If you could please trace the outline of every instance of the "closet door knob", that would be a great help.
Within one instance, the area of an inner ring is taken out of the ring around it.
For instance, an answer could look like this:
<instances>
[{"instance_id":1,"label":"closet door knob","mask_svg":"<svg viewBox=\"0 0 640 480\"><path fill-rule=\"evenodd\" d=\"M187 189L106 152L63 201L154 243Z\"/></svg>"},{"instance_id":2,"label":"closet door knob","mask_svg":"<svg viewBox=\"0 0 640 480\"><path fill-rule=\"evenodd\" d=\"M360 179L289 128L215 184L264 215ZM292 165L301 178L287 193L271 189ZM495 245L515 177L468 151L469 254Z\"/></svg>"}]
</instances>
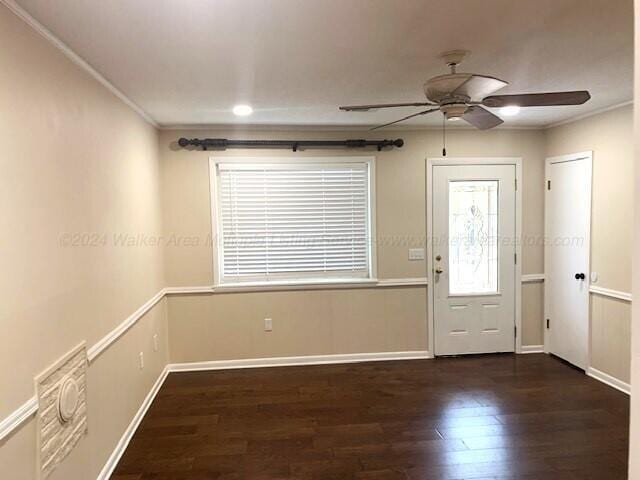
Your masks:
<instances>
[{"instance_id":1,"label":"closet door knob","mask_svg":"<svg viewBox=\"0 0 640 480\"><path fill-rule=\"evenodd\" d=\"M578 280L585 280L586 277L584 273L576 273L575 275L575 279Z\"/></svg>"}]
</instances>

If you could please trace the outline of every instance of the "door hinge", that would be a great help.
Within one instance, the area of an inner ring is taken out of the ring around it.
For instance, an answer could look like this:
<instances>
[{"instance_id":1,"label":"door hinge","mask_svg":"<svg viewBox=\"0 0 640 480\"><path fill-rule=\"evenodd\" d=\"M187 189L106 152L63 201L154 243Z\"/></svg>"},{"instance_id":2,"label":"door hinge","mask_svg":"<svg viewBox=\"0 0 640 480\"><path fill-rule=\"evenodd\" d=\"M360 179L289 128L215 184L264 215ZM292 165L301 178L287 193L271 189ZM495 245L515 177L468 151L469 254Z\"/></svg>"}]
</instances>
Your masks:
<instances>
[{"instance_id":1,"label":"door hinge","mask_svg":"<svg viewBox=\"0 0 640 480\"><path fill-rule=\"evenodd\" d=\"M548 317L546 320L546 328L549 329L550 327L550 320Z\"/></svg>"},{"instance_id":2,"label":"door hinge","mask_svg":"<svg viewBox=\"0 0 640 480\"><path fill-rule=\"evenodd\" d=\"M515 180L514 178L515 187L516 192L518 189L518 182L517 178Z\"/></svg>"},{"instance_id":3,"label":"door hinge","mask_svg":"<svg viewBox=\"0 0 640 480\"><path fill-rule=\"evenodd\" d=\"M517 253L514 253L514 264L517 264Z\"/></svg>"},{"instance_id":4,"label":"door hinge","mask_svg":"<svg viewBox=\"0 0 640 480\"><path fill-rule=\"evenodd\" d=\"M547 180L547 190L551 190L551 180Z\"/></svg>"},{"instance_id":5,"label":"door hinge","mask_svg":"<svg viewBox=\"0 0 640 480\"><path fill-rule=\"evenodd\" d=\"M517 326L514 326L514 338L517 338Z\"/></svg>"}]
</instances>

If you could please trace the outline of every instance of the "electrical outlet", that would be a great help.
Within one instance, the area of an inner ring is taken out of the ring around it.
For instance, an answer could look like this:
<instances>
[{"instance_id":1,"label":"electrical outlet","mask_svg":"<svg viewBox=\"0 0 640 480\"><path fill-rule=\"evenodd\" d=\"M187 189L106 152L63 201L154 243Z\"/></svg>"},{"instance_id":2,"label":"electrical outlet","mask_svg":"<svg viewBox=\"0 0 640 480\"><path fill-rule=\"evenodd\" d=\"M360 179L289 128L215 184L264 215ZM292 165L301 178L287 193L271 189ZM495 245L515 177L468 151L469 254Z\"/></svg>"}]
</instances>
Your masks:
<instances>
[{"instance_id":1,"label":"electrical outlet","mask_svg":"<svg viewBox=\"0 0 640 480\"><path fill-rule=\"evenodd\" d=\"M141 352L139 354L139 368L142 369L144 368L144 354L145 353Z\"/></svg>"},{"instance_id":2,"label":"electrical outlet","mask_svg":"<svg viewBox=\"0 0 640 480\"><path fill-rule=\"evenodd\" d=\"M269 332L273 331L272 330L272 319L270 318L265 318L264 321L264 331Z\"/></svg>"},{"instance_id":3,"label":"electrical outlet","mask_svg":"<svg viewBox=\"0 0 640 480\"><path fill-rule=\"evenodd\" d=\"M420 260L424 260L425 258L425 249L423 248L410 248L408 252L409 254L409 260L413 261Z\"/></svg>"},{"instance_id":4,"label":"electrical outlet","mask_svg":"<svg viewBox=\"0 0 640 480\"><path fill-rule=\"evenodd\" d=\"M157 352L159 349L158 334L154 334L153 337L153 347L155 352Z\"/></svg>"}]
</instances>

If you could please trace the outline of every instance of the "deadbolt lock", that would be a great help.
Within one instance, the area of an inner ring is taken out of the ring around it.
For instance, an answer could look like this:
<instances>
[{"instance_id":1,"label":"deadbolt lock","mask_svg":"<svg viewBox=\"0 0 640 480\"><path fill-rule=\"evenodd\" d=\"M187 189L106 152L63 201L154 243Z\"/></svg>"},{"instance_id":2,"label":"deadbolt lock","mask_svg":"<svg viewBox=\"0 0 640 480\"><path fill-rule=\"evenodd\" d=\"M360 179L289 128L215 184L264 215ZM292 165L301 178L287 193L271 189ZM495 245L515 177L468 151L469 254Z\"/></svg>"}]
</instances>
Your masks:
<instances>
[{"instance_id":1,"label":"deadbolt lock","mask_svg":"<svg viewBox=\"0 0 640 480\"><path fill-rule=\"evenodd\" d=\"M437 255L435 258L436 261L441 261L442 258L441 255Z\"/></svg>"}]
</instances>

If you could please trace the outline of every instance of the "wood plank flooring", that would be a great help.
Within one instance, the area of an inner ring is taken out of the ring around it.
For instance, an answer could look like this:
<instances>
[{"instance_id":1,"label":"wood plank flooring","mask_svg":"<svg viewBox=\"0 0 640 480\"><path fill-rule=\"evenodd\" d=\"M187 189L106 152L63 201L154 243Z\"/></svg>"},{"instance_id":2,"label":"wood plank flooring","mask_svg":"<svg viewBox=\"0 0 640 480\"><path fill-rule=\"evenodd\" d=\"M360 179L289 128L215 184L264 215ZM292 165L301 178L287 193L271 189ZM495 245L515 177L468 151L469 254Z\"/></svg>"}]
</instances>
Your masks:
<instances>
[{"instance_id":1,"label":"wood plank flooring","mask_svg":"<svg viewBox=\"0 0 640 480\"><path fill-rule=\"evenodd\" d=\"M112 480L271 480L276 479L323 480L340 479L373 480L508 479L528 480L625 479L627 466L629 397L587 376L555 358L544 354L518 355L507 354L426 360L235 370L170 374L112 476Z\"/></svg>"}]
</instances>

